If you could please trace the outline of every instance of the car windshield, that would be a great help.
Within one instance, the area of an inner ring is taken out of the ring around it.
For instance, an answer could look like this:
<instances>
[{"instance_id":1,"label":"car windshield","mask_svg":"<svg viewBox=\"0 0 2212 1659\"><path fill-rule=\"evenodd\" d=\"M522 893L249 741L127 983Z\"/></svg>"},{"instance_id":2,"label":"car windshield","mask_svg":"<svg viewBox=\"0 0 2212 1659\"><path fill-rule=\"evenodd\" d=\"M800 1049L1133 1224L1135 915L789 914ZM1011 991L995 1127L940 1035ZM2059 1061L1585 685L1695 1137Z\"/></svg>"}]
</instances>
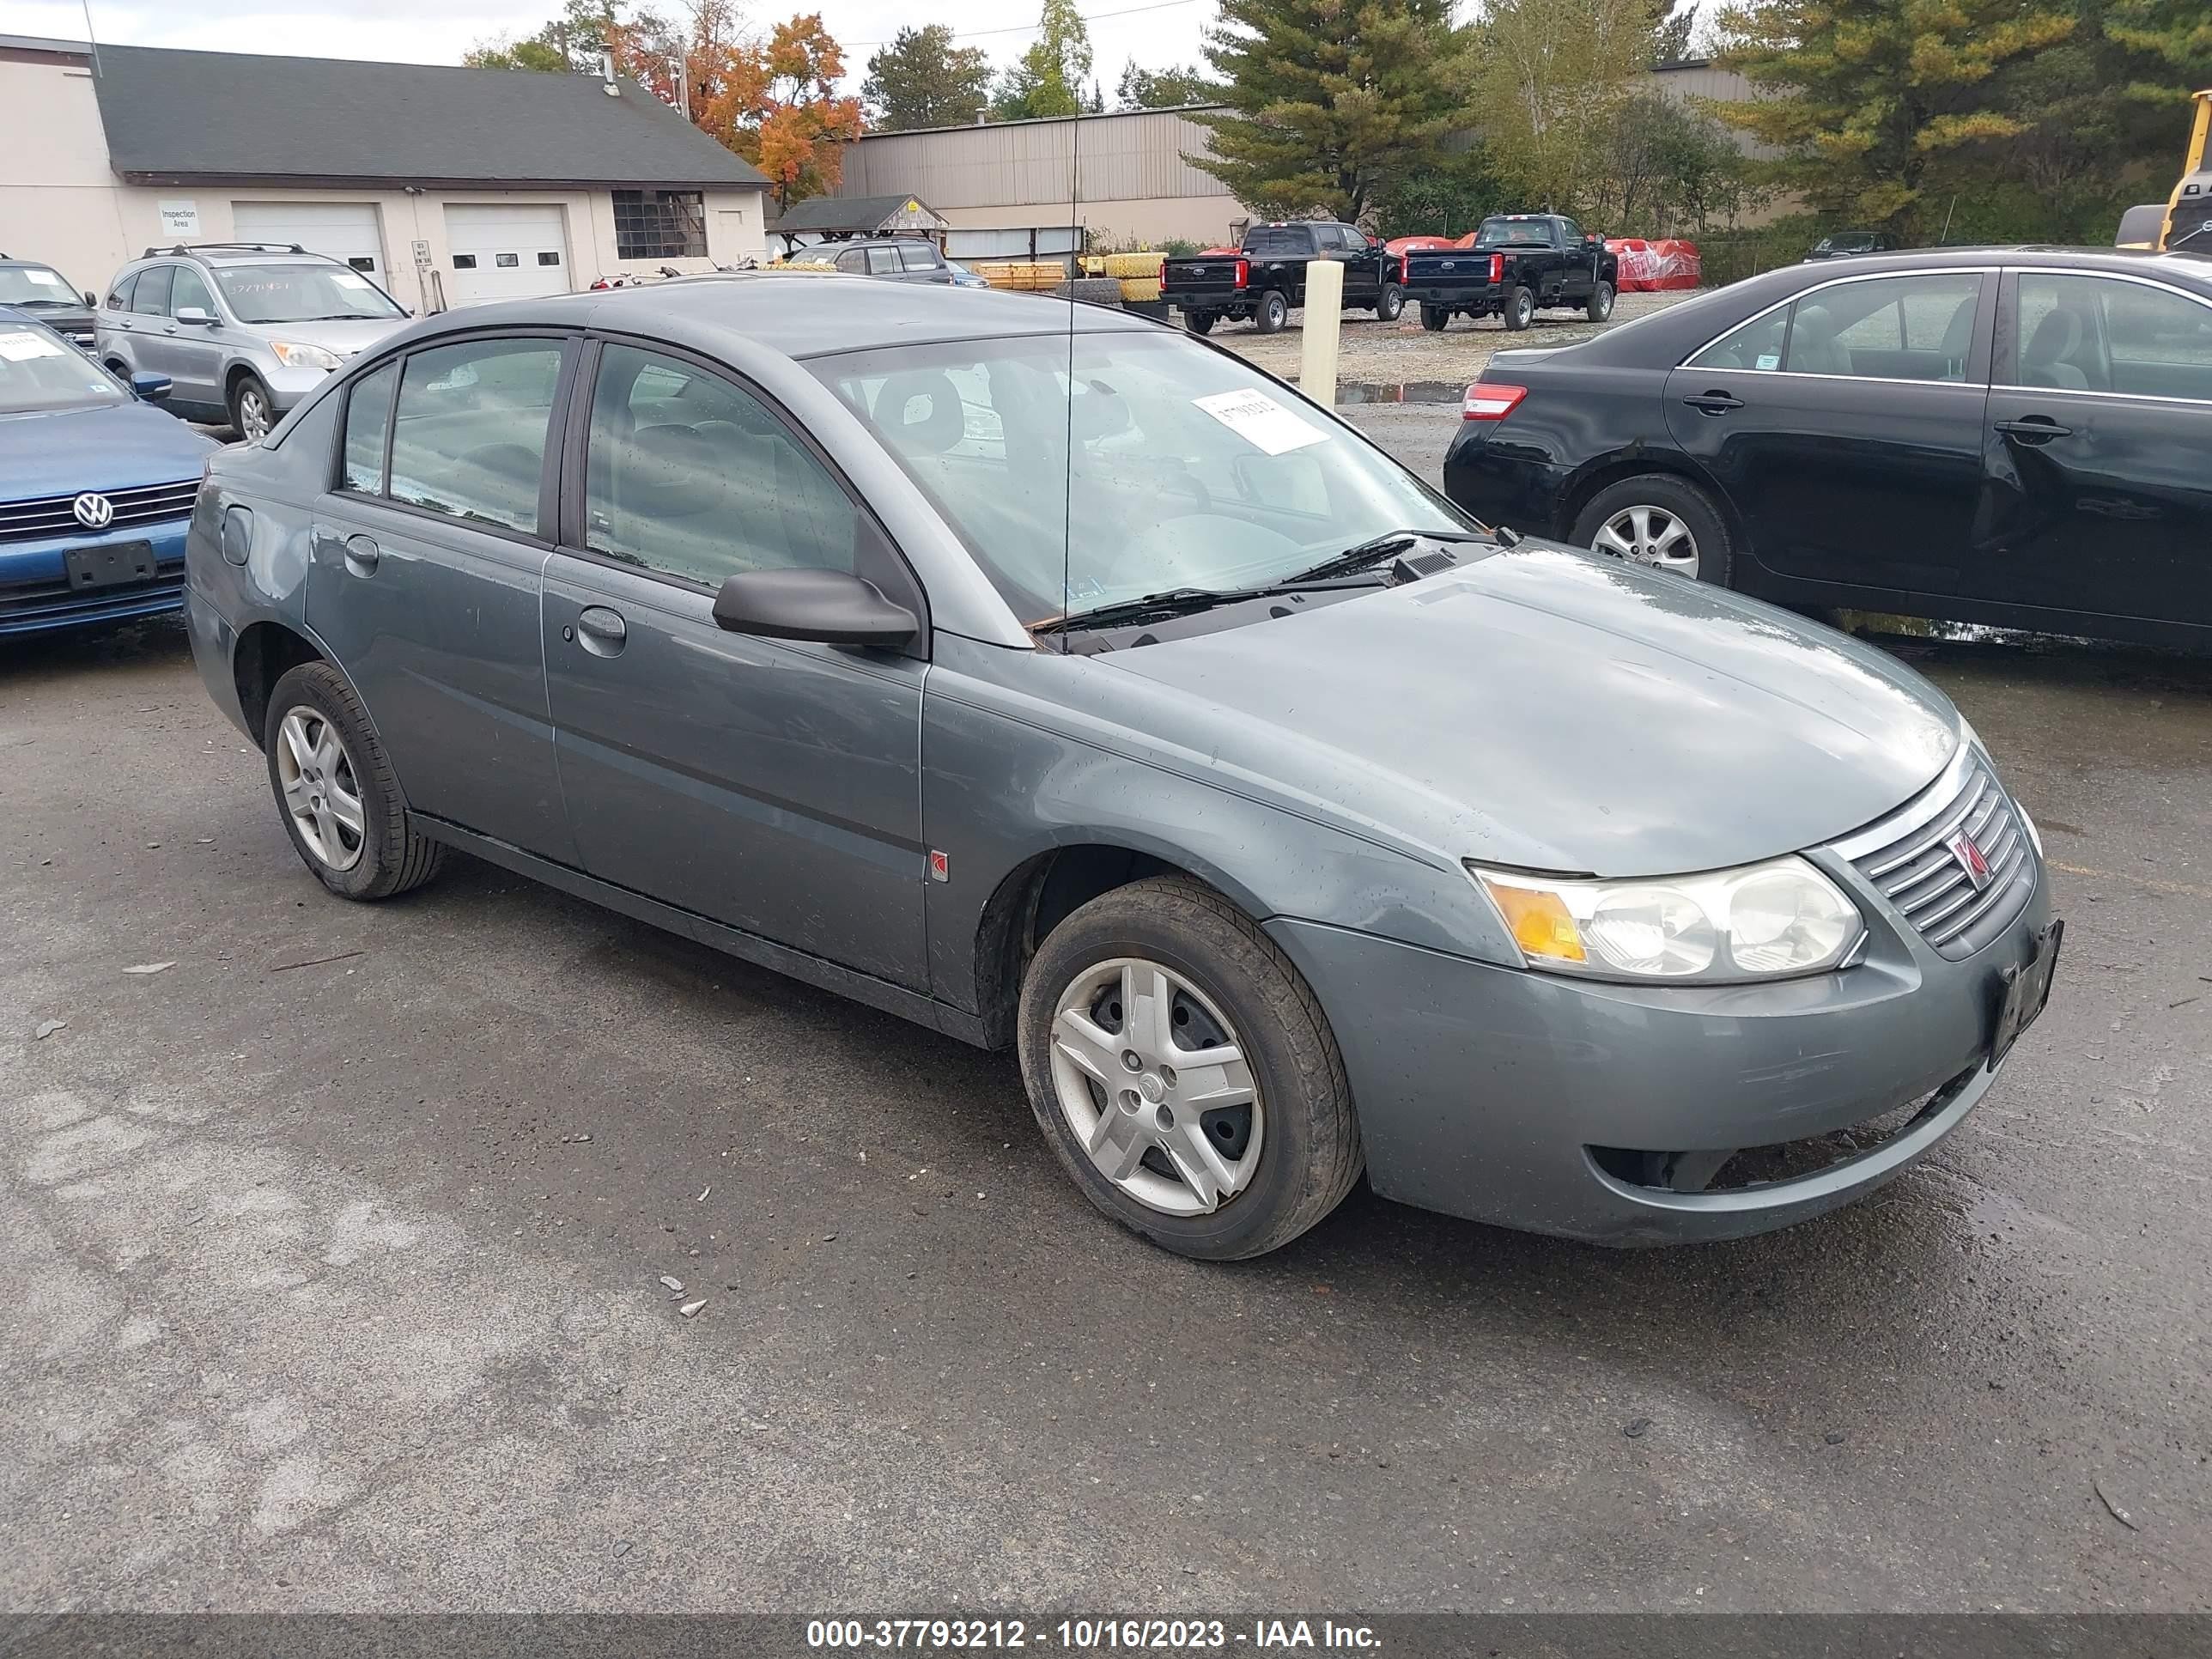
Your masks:
<instances>
[{"instance_id":1,"label":"car windshield","mask_svg":"<svg viewBox=\"0 0 2212 1659\"><path fill-rule=\"evenodd\" d=\"M1479 228L1474 246L1476 251L1490 251L1517 247L1552 246L1553 239L1549 227L1541 222L1499 219L1486 219Z\"/></svg>"},{"instance_id":2,"label":"car windshield","mask_svg":"<svg viewBox=\"0 0 2212 1659\"><path fill-rule=\"evenodd\" d=\"M56 270L40 265L0 266L0 304L29 307L81 308L82 298Z\"/></svg>"},{"instance_id":3,"label":"car windshield","mask_svg":"<svg viewBox=\"0 0 2212 1659\"><path fill-rule=\"evenodd\" d=\"M12 324L0 317L0 415L112 405L126 401L128 394L83 353L44 327Z\"/></svg>"},{"instance_id":4,"label":"car windshield","mask_svg":"<svg viewBox=\"0 0 2212 1659\"><path fill-rule=\"evenodd\" d=\"M1354 545L1397 530L1462 535L1480 526L1357 434L1232 357L1164 332L1117 331L912 345L814 359L807 366L876 433L899 465L939 508L1026 626L1175 588L1232 589L1290 578Z\"/></svg>"},{"instance_id":5,"label":"car windshield","mask_svg":"<svg viewBox=\"0 0 2212 1659\"><path fill-rule=\"evenodd\" d=\"M283 324L323 320L396 319L405 314L370 281L356 271L337 265L273 264L218 266L214 276L237 320L247 324Z\"/></svg>"}]
</instances>

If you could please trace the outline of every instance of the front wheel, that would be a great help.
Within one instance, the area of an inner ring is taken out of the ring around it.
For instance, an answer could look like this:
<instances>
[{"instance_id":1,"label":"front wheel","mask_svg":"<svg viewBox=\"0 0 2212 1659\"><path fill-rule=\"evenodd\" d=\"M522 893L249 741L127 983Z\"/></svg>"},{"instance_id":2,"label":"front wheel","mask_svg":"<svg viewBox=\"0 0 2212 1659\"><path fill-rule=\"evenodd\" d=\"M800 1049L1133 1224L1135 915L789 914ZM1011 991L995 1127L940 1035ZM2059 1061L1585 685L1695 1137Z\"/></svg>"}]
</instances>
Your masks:
<instances>
[{"instance_id":1,"label":"front wheel","mask_svg":"<svg viewBox=\"0 0 2212 1659\"><path fill-rule=\"evenodd\" d=\"M1217 319L1213 313L1196 311L1184 311L1184 325L1189 332L1202 336L1210 333Z\"/></svg>"},{"instance_id":2,"label":"front wheel","mask_svg":"<svg viewBox=\"0 0 2212 1659\"><path fill-rule=\"evenodd\" d=\"M1529 327L1535 307L1534 292L1525 286L1516 286L1510 291L1503 311L1504 325L1509 331L1522 331Z\"/></svg>"},{"instance_id":3,"label":"front wheel","mask_svg":"<svg viewBox=\"0 0 2212 1659\"><path fill-rule=\"evenodd\" d=\"M1443 331L1449 320L1450 313L1446 307L1425 303L1419 307L1422 328L1430 331Z\"/></svg>"},{"instance_id":4,"label":"front wheel","mask_svg":"<svg viewBox=\"0 0 2212 1659\"><path fill-rule=\"evenodd\" d=\"M1615 295L1613 285L1601 281L1594 289L1588 301L1586 316L1591 323L1605 323L1609 318L1613 307Z\"/></svg>"},{"instance_id":5,"label":"front wheel","mask_svg":"<svg viewBox=\"0 0 2212 1659\"><path fill-rule=\"evenodd\" d=\"M1654 473L1629 477L1600 490L1578 513L1570 538L1574 544L1721 586L1729 586L1733 553L1725 523L1715 502L1698 486L1672 475Z\"/></svg>"},{"instance_id":6,"label":"front wheel","mask_svg":"<svg viewBox=\"0 0 2212 1659\"><path fill-rule=\"evenodd\" d=\"M331 893L368 902L393 896L428 881L441 866L444 848L416 832L407 823L404 804L385 750L350 684L329 663L318 660L293 668L279 680L271 695L263 740L270 783L287 831L303 862Z\"/></svg>"},{"instance_id":7,"label":"front wheel","mask_svg":"<svg viewBox=\"0 0 2212 1659\"><path fill-rule=\"evenodd\" d=\"M239 376L232 389L229 407L232 424L245 442L252 444L265 437L276 421L270 393L260 379L250 371Z\"/></svg>"},{"instance_id":8,"label":"front wheel","mask_svg":"<svg viewBox=\"0 0 2212 1659\"><path fill-rule=\"evenodd\" d=\"M1319 1002L1296 969L1259 927L1219 895L1186 877L1150 878L1107 893L1079 908L1053 930L1026 970L1019 1009L1018 1046L1024 1085L1039 1123L1061 1165L1098 1209L1164 1249L1198 1259L1235 1260L1259 1255L1288 1243L1324 1218L1346 1195L1364 1165L1358 1123L1341 1057Z\"/></svg>"},{"instance_id":9,"label":"front wheel","mask_svg":"<svg viewBox=\"0 0 2212 1659\"><path fill-rule=\"evenodd\" d=\"M1281 331L1287 324L1289 307L1286 296L1279 291L1269 290L1261 296L1255 319L1256 331L1265 334L1272 334Z\"/></svg>"},{"instance_id":10,"label":"front wheel","mask_svg":"<svg viewBox=\"0 0 2212 1659\"><path fill-rule=\"evenodd\" d=\"M1376 313L1379 320L1384 323L1395 323L1402 313L1405 301L1402 289L1395 283L1388 283L1383 285L1379 296Z\"/></svg>"}]
</instances>

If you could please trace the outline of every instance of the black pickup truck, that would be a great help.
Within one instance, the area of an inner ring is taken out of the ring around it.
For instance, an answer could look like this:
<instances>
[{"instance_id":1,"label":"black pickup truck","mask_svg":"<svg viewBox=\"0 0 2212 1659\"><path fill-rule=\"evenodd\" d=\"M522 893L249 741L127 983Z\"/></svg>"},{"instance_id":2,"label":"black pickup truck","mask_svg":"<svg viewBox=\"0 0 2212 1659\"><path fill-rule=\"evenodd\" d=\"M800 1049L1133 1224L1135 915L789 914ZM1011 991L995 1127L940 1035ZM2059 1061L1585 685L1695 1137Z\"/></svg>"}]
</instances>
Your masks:
<instances>
[{"instance_id":1,"label":"black pickup truck","mask_svg":"<svg viewBox=\"0 0 2212 1659\"><path fill-rule=\"evenodd\" d=\"M1454 315L1499 316L1509 331L1524 331L1539 308L1576 308L1595 322L1604 322L1611 314L1618 283L1619 257L1607 250L1601 238L1585 234L1574 221L1563 216L1516 214L1491 216L1482 222L1468 246L1412 251L1403 256L1401 276L1405 301L1419 306L1422 325L1431 331L1442 331Z\"/></svg>"},{"instance_id":2,"label":"black pickup truck","mask_svg":"<svg viewBox=\"0 0 2212 1659\"><path fill-rule=\"evenodd\" d=\"M1285 325L1291 308L1304 305L1307 267L1316 260L1330 259L1344 267L1343 305L1349 309L1372 310L1382 322L1395 322L1405 304L1398 279L1402 263L1354 226L1335 222L1279 222L1250 226L1237 252L1167 258L1163 270L1162 298L1182 310L1187 327L1204 335L1223 317L1252 320L1261 333L1277 332Z\"/></svg>"}]
</instances>

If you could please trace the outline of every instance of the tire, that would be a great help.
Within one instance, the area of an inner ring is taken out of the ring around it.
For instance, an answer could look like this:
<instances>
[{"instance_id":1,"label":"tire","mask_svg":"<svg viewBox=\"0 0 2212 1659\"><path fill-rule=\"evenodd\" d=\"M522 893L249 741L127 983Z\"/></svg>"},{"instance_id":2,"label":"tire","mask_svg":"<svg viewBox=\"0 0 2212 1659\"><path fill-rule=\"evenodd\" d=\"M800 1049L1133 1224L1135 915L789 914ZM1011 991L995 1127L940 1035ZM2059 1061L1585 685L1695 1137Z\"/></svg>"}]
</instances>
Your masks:
<instances>
[{"instance_id":1,"label":"tire","mask_svg":"<svg viewBox=\"0 0 2212 1659\"><path fill-rule=\"evenodd\" d=\"M258 376L250 371L238 377L232 388L228 402L228 410L232 425L245 442L251 443L264 438L277 422L270 392Z\"/></svg>"},{"instance_id":2,"label":"tire","mask_svg":"<svg viewBox=\"0 0 2212 1659\"><path fill-rule=\"evenodd\" d=\"M1389 324L1396 322L1403 313L1405 301L1402 289L1395 283L1385 283L1380 293L1375 313L1379 321Z\"/></svg>"},{"instance_id":3,"label":"tire","mask_svg":"<svg viewBox=\"0 0 2212 1659\"><path fill-rule=\"evenodd\" d=\"M1218 319L1213 313L1201 312L1184 311L1183 315L1184 325L1188 331L1201 336L1208 335Z\"/></svg>"},{"instance_id":4,"label":"tire","mask_svg":"<svg viewBox=\"0 0 2212 1659\"><path fill-rule=\"evenodd\" d=\"M1420 321L1423 329L1434 332L1441 332L1447 327L1450 319L1450 313L1444 307L1424 304L1419 307Z\"/></svg>"},{"instance_id":5,"label":"tire","mask_svg":"<svg viewBox=\"0 0 2212 1659\"><path fill-rule=\"evenodd\" d=\"M1587 319L1593 323L1603 323L1608 320L1613 310L1615 298L1614 289L1611 284L1601 281L1595 287L1589 299L1586 310Z\"/></svg>"},{"instance_id":6,"label":"tire","mask_svg":"<svg viewBox=\"0 0 2212 1659\"><path fill-rule=\"evenodd\" d=\"M263 738L270 782L283 824L302 860L331 892L350 900L375 901L401 894L429 880L442 865L445 848L413 830L406 821L404 802L384 749L352 688L331 664L319 660L301 665L283 676L271 693ZM358 808L359 829L349 834L341 817L318 817L319 828L304 826L291 805L305 783L307 801L335 806L349 780ZM304 772L301 754L286 731L287 720L297 714L303 735L311 741L332 734L337 745L336 762L319 757ZM326 834L338 850L331 855L319 843Z\"/></svg>"},{"instance_id":7,"label":"tire","mask_svg":"<svg viewBox=\"0 0 2212 1659\"><path fill-rule=\"evenodd\" d=\"M1231 1261L1258 1256L1291 1241L1329 1215L1350 1190L1364 1166L1358 1121L1341 1056L1318 1000L1292 964L1258 927L1219 894L1186 877L1158 877L1109 891L1072 913L1045 939L1024 975L1017 1031L1024 1081L1044 1136L1073 1182L1102 1212L1163 1249L1199 1260ZM1119 1125L1131 1129L1128 1146L1104 1144L1103 1158L1174 1136L1165 1119L1176 1115L1183 1136L1221 1151L1221 1166L1238 1173L1242 1182L1212 1209L1175 1214L1122 1183L1203 1206L1195 1187L1157 1146L1121 1181L1109 1176L1079 1133L1070 1109L1090 1111L1102 1128L1119 1109L1056 1038L1063 1001L1074 996L1076 1012L1095 1009L1106 1042L1140 1042L1141 1004L1123 1012L1116 992L1124 962L1133 962L1139 987L1156 971L1179 980L1167 1042L1196 1029L1200 1046L1222 1040L1205 1026L1216 1016L1247 1068L1253 1091L1241 1153L1221 1111L1184 1117L1173 1090L1184 1081L1149 1056L1122 1093L1139 1103ZM1109 1005L1085 1001L1101 975ZM1075 1108L1063 1105L1062 1084L1081 1092Z\"/></svg>"},{"instance_id":8,"label":"tire","mask_svg":"<svg viewBox=\"0 0 2212 1659\"><path fill-rule=\"evenodd\" d=\"M1269 290L1261 295L1255 317L1255 325L1258 332L1269 335L1279 331L1286 325L1290 307L1285 295L1279 290Z\"/></svg>"},{"instance_id":9,"label":"tire","mask_svg":"<svg viewBox=\"0 0 2212 1659\"><path fill-rule=\"evenodd\" d=\"M1731 586L1733 550L1725 520L1711 497L1694 483L1671 474L1650 473L1632 477L1607 486L1584 504L1577 516L1569 538L1574 545L1620 553L1610 541L1601 547L1599 539L1608 526L1634 525L1636 513L1644 512L1652 543L1658 542L1661 515L1681 526L1686 532L1696 562L1688 567L1628 554L1621 556L1723 587Z\"/></svg>"},{"instance_id":10,"label":"tire","mask_svg":"<svg viewBox=\"0 0 2212 1659\"><path fill-rule=\"evenodd\" d=\"M1521 331L1529 328L1535 307L1534 293L1525 286L1516 286L1509 295L1502 313L1504 328L1511 331Z\"/></svg>"}]
</instances>

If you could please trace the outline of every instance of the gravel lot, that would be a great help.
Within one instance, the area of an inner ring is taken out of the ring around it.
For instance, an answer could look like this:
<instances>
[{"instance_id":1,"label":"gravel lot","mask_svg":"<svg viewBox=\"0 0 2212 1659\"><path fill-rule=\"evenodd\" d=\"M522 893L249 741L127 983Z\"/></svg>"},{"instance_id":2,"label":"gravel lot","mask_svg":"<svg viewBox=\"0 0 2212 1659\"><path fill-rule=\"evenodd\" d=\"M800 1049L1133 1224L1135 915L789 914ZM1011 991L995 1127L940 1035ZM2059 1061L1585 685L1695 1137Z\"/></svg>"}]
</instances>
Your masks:
<instances>
[{"instance_id":1,"label":"gravel lot","mask_svg":"<svg viewBox=\"0 0 2212 1659\"><path fill-rule=\"evenodd\" d=\"M298 864L272 811L262 764L206 701L173 624L0 650L0 1608L940 1610L2177 1609L2212 1609L2212 1230L2205 1225L2212 1056L2212 665L2076 647L1899 646L1959 699L2045 830L2070 930L2055 1000L1989 1100L1935 1156L1864 1204L1782 1235L1696 1249L1615 1254L1410 1212L1365 1195L1279 1255L1226 1269L1167 1257L1101 1222L1063 1178L1036 1133L1012 1065L462 859L431 889L379 908L331 900ZM1455 413L1407 407L1359 413L1381 439L1432 472Z\"/></svg>"}]
</instances>

